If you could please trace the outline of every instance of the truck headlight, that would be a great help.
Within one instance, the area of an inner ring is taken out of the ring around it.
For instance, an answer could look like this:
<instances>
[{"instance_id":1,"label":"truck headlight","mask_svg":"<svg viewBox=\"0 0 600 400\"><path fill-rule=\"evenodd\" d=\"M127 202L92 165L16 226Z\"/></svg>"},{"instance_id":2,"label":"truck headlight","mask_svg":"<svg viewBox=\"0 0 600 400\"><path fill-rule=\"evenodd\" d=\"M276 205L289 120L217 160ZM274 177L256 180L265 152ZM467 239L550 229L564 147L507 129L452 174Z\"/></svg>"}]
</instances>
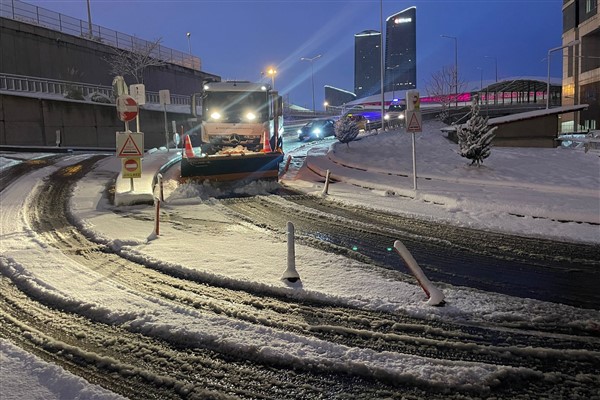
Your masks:
<instances>
[{"instance_id":1,"label":"truck headlight","mask_svg":"<svg viewBox=\"0 0 600 400\"><path fill-rule=\"evenodd\" d=\"M246 115L246 119L250 121L252 121L256 119L256 115L254 113L250 112L249 111Z\"/></svg>"},{"instance_id":2,"label":"truck headlight","mask_svg":"<svg viewBox=\"0 0 600 400\"><path fill-rule=\"evenodd\" d=\"M400 119L404 119L405 117L403 113L402 113L397 117Z\"/></svg>"},{"instance_id":3,"label":"truck headlight","mask_svg":"<svg viewBox=\"0 0 600 400\"><path fill-rule=\"evenodd\" d=\"M219 112L215 111L211 113L210 116L212 119L217 120L221 119L221 114Z\"/></svg>"}]
</instances>

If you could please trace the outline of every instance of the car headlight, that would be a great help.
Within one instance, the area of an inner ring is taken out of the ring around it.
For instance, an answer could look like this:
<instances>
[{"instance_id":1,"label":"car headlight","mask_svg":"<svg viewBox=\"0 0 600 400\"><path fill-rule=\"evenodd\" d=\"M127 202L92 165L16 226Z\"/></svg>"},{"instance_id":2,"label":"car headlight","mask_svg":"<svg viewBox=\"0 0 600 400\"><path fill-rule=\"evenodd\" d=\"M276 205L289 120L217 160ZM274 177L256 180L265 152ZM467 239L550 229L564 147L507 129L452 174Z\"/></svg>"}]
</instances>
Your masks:
<instances>
[{"instance_id":1,"label":"car headlight","mask_svg":"<svg viewBox=\"0 0 600 400\"><path fill-rule=\"evenodd\" d=\"M254 113L250 112L249 111L246 115L246 119L250 121L252 121L256 119L256 115Z\"/></svg>"},{"instance_id":2,"label":"car headlight","mask_svg":"<svg viewBox=\"0 0 600 400\"><path fill-rule=\"evenodd\" d=\"M212 119L217 120L221 119L221 114L219 112L215 111L211 113L210 116Z\"/></svg>"},{"instance_id":3,"label":"car headlight","mask_svg":"<svg viewBox=\"0 0 600 400\"><path fill-rule=\"evenodd\" d=\"M318 136L321 134L321 130L319 128L315 128L313 131L314 134Z\"/></svg>"}]
</instances>

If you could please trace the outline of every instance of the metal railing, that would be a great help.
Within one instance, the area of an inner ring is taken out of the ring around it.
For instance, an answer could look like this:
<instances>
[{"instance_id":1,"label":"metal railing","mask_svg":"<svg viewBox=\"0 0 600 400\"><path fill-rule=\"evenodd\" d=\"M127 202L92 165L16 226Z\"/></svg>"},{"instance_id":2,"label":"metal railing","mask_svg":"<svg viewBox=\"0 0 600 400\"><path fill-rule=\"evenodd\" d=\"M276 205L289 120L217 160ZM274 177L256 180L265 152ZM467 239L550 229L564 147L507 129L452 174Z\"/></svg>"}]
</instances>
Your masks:
<instances>
[{"instance_id":1,"label":"metal railing","mask_svg":"<svg viewBox=\"0 0 600 400\"><path fill-rule=\"evenodd\" d=\"M1 0L0 5L0 17L6 18L59 31L63 33L94 41L128 51L137 51L150 48L153 43L145 40L93 24L90 30L89 22L71 17L17 0ZM151 53L152 57L163 61L199 71L201 70L201 61L199 57L158 45Z\"/></svg>"},{"instance_id":2,"label":"metal railing","mask_svg":"<svg viewBox=\"0 0 600 400\"><path fill-rule=\"evenodd\" d=\"M49 95L60 95L64 96L67 91L77 91L85 98L96 93L102 94L112 100L115 98L112 86L106 86L75 82L32 77L0 73L0 91L44 94ZM190 105L190 96L174 94L171 94L171 105ZM146 91L146 102L150 104L159 104L159 92Z\"/></svg>"}]
</instances>

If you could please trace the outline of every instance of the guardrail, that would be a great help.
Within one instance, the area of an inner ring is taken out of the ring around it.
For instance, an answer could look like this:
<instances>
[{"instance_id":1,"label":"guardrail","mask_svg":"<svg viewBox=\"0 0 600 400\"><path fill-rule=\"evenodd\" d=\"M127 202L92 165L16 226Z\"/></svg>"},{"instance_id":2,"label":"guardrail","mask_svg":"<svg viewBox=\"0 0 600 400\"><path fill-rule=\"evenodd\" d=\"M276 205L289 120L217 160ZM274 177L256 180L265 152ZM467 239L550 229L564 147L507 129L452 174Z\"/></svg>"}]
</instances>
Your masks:
<instances>
[{"instance_id":1,"label":"guardrail","mask_svg":"<svg viewBox=\"0 0 600 400\"><path fill-rule=\"evenodd\" d=\"M0 91L14 92L33 93L52 95L60 95L64 96L67 91L77 91L86 99L95 93L101 94L112 100L115 96L112 86L94 85L92 84L40 78L0 73ZM176 105L190 105L190 96L174 94L171 94L171 104ZM152 104L159 104L159 92L146 91L146 102Z\"/></svg>"},{"instance_id":2,"label":"guardrail","mask_svg":"<svg viewBox=\"0 0 600 400\"><path fill-rule=\"evenodd\" d=\"M71 17L17 0L1 0L0 5L0 17L6 18L59 31L63 33L94 41L121 49L131 51L149 48L154 43L100 26L75 18ZM150 54L153 58L199 71L201 70L201 61L199 57L158 45Z\"/></svg>"}]
</instances>

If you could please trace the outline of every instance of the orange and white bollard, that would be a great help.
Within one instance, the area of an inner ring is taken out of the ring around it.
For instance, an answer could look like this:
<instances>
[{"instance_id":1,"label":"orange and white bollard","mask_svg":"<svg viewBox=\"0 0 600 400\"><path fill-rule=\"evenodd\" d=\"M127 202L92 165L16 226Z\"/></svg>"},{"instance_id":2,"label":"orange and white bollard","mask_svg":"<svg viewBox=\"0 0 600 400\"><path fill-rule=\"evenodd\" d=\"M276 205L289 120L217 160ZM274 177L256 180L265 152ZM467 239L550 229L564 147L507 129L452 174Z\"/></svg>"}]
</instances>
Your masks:
<instances>
[{"instance_id":1,"label":"orange and white bollard","mask_svg":"<svg viewBox=\"0 0 600 400\"><path fill-rule=\"evenodd\" d=\"M290 155L289 154L285 164L283 174L287 173L292 159L292 156Z\"/></svg>"},{"instance_id":2,"label":"orange and white bollard","mask_svg":"<svg viewBox=\"0 0 600 400\"><path fill-rule=\"evenodd\" d=\"M164 192L163 177L161 173L157 174L157 179L159 187L159 198L161 202L164 202Z\"/></svg>"},{"instance_id":3,"label":"orange and white bollard","mask_svg":"<svg viewBox=\"0 0 600 400\"><path fill-rule=\"evenodd\" d=\"M160 212L160 205L161 201L158 197L154 197L155 213L155 225L154 232L156 236L159 236L159 232Z\"/></svg>"}]
</instances>

